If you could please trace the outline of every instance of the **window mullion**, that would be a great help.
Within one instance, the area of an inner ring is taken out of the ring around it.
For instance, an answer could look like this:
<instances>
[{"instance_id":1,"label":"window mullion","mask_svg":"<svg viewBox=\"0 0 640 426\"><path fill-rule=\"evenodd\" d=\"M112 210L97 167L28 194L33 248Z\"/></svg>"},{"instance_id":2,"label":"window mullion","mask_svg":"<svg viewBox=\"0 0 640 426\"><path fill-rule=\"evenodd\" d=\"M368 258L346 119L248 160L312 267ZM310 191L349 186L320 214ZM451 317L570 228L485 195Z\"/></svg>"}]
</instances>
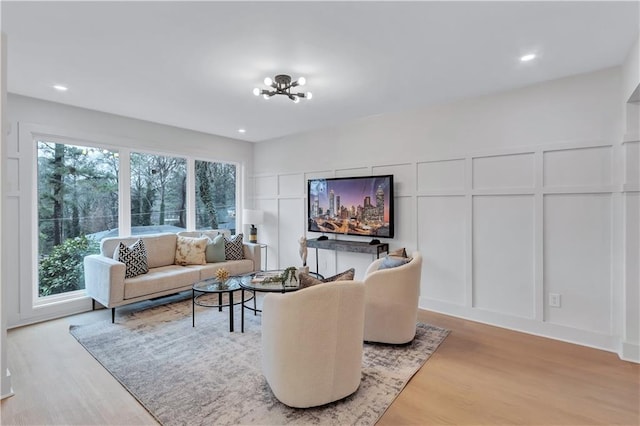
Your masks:
<instances>
[{"instance_id":1,"label":"window mullion","mask_svg":"<svg viewBox=\"0 0 640 426\"><path fill-rule=\"evenodd\" d=\"M187 188L186 187L187 213L187 230L196 230L196 203L195 190L195 160L192 158L187 158L187 178L186 182Z\"/></svg>"},{"instance_id":2,"label":"window mullion","mask_svg":"<svg viewBox=\"0 0 640 426\"><path fill-rule=\"evenodd\" d=\"M119 225L119 236L126 236L131 235L131 163L130 150L122 147L119 151L119 217L118 221Z\"/></svg>"}]
</instances>

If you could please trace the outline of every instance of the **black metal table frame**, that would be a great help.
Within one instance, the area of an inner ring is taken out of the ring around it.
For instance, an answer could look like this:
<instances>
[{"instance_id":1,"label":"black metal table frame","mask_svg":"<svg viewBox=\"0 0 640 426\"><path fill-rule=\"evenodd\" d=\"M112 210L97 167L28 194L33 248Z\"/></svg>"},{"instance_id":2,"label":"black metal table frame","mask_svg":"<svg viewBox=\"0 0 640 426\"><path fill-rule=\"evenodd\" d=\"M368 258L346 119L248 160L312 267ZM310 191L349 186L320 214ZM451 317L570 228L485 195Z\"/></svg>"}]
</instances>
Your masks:
<instances>
[{"instance_id":1,"label":"black metal table frame","mask_svg":"<svg viewBox=\"0 0 640 426\"><path fill-rule=\"evenodd\" d=\"M229 289L214 291L208 291L198 290L192 287L192 327L195 327L195 306L211 307L218 308L221 313L223 307L229 307L229 314L230 332L234 332L234 311L233 307L240 304L245 304L241 301L234 303L233 298L233 293L241 290L241 288ZM202 302L198 302L198 299L205 294L215 294L218 293L218 304L209 304ZM229 297L229 303L222 304L222 297L224 293L228 293ZM244 290L241 297L244 299ZM196 291L201 294L196 295Z\"/></svg>"}]
</instances>

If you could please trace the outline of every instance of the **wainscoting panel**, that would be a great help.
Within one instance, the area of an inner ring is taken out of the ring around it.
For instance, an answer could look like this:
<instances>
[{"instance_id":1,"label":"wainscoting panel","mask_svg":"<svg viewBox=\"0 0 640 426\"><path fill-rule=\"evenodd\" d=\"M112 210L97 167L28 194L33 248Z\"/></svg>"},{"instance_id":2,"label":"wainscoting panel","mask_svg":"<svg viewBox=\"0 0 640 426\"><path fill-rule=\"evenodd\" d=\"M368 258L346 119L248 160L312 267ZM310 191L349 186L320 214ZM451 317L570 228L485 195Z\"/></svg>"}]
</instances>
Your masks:
<instances>
[{"instance_id":1,"label":"wainscoting panel","mask_svg":"<svg viewBox=\"0 0 640 426\"><path fill-rule=\"evenodd\" d=\"M336 271L326 271L325 276L329 276L338 273L342 272L350 268L354 268L356 273L355 278L359 280L363 279L367 268L376 259L376 255L346 252L341 252L336 261Z\"/></svg>"},{"instance_id":2,"label":"wainscoting panel","mask_svg":"<svg viewBox=\"0 0 640 426\"><path fill-rule=\"evenodd\" d=\"M432 197L419 197L417 209L418 215L417 223L418 249L422 254L423 258L421 289L421 298L437 300L459 305L466 305L466 263L465 254L466 238L465 233L466 223L465 197L459 196L434 196Z\"/></svg>"},{"instance_id":3,"label":"wainscoting panel","mask_svg":"<svg viewBox=\"0 0 640 426\"><path fill-rule=\"evenodd\" d=\"M417 192L439 191L454 190L463 190L465 186L465 159L455 159L453 160L448 160L417 163Z\"/></svg>"},{"instance_id":4,"label":"wainscoting panel","mask_svg":"<svg viewBox=\"0 0 640 426\"><path fill-rule=\"evenodd\" d=\"M484 157L479 157L473 158L473 189L513 188L533 188L535 183L534 168L534 153L526 153L524 154L507 155Z\"/></svg>"},{"instance_id":5,"label":"wainscoting panel","mask_svg":"<svg viewBox=\"0 0 640 426\"><path fill-rule=\"evenodd\" d=\"M625 184L630 185L640 185L640 142L628 142L624 144L624 149L626 150L625 179Z\"/></svg>"},{"instance_id":6,"label":"wainscoting panel","mask_svg":"<svg viewBox=\"0 0 640 426\"><path fill-rule=\"evenodd\" d=\"M404 247L408 253L416 249L416 210L413 197L395 197L395 238L391 239L382 239L383 242L388 242L391 250Z\"/></svg>"},{"instance_id":7,"label":"wainscoting panel","mask_svg":"<svg viewBox=\"0 0 640 426\"><path fill-rule=\"evenodd\" d=\"M261 267L265 269L277 269L278 247L277 243L278 239L277 231L278 227L278 203L276 199L256 199L255 204L256 208L264 211L264 223L257 226L258 230L258 243L267 243L266 249L262 249L262 265Z\"/></svg>"},{"instance_id":8,"label":"wainscoting panel","mask_svg":"<svg viewBox=\"0 0 640 426\"><path fill-rule=\"evenodd\" d=\"M255 197L273 197L277 196L278 190L278 180L277 176L257 176L254 181L255 189Z\"/></svg>"},{"instance_id":9,"label":"wainscoting panel","mask_svg":"<svg viewBox=\"0 0 640 426\"><path fill-rule=\"evenodd\" d=\"M410 195L414 193L415 189L415 166L412 164L399 164L401 165L376 166L372 168L372 175L383 175L390 174L394 175L394 192L395 196Z\"/></svg>"},{"instance_id":10,"label":"wainscoting panel","mask_svg":"<svg viewBox=\"0 0 640 426\"><path fill-rule=\"evenodd\" d=\"M511 195L507 196L474 196L473 201L473 307L525 318L534 318L535 285L534 262L534 197L529 195Z\"/></svg>"},{"instance_id":11,"label":"wainscoting panel","mask_svg":"<svg viewBox=\"0 0 640 426\"><path fill-rule=\"evenodd\" d=\"M2 295L3 300L20 300L20 288L16 285L4 285L7 283L16 283L20 282L20 269L18 266L23 262L21 250L17 249L16 242L20 241L20 225L19 221L28 219L20 216L20 203L21 201L19 196L12 196L2 199L3 216L3 220L7 221L9 217L18 218L5 228L0 235L4 249L2 252L3 262L2 280L6 293ZM20 303L8 304L3 307L6 320L10 323L17 323L20 319L20 313L24 304L24 300ZM15 249L8 249L11 247Z\"/></svg>"},{"instance_id":12,"label":"wainscoting panel","mask_svg":"<svg viewBox=\"0 0 640 426\"><path fill-rule=\"evenodd\" d=\"M371 171L369 167L362 167L360 168L338 169L336 169L335 173L335 177L341 177L362 176L371 176Z\"/></svg>"},{"instance_id":13,"label":"wainscoting panel","mask_svg":"<svg viewBox=\"0 0 640 426\"><path fill-rule=\"evenodd\" d=\"M305 186L305 195L306 197L307 182L308 180L313 179L327 178L334 177L334 172L332 171L319 171L317 172L308 172L304 174L305 180L304 184Z\"/></svg>"},{"instance_id":14,"label":"wainscoting panel","mask_svg":"<svg viewBox=\"0 0 640 426\"><path fill-rule=\"evenodd\" d=\"M278 263L280 268L297 265L301 263L299 252L299 247L298 240L302 234L292 233L292 229L304 230L304 216L305 212L303 199L278 199L278 217L279 221L278 228L279 232L278 239L279 252L278 253Z\"/></svg>"},{"instance_id":15,"label":"wainscoting panel","mask_svg":"<svg viewBox=\"0 0 640 426\"><path fill-rule=\"evenodd\" d=\"M544 171L543 175L545 187L569 187L604 186L612 184L612 147L607 146L599 147L585 148L551 151L544 152Z\"/></svg>"},{"instance_id":16,"label":"wainscoting panel","mask_svg":"<svg viewBox=\"0 0 640 426\"><path fill-rule=\"evenodd\" d=\"M5 173L3 177L5 188L8 194L14 194L20 191L20 185L19 172L20 160L17 158L7 158L5 165Z\"/></svg>"},{"instance_id":17,"label":"wainscoting panel","mask_svg":"<svg viewBox=\"0 0 640 426\"><path fill-rule=\"evenodd\" d=\"M612 198L611 194L561 194L544 196L544 277L545 301L548 301L549 293L561 294L561 308L551 307L546 304L545 319L552 323L607 334L611 332L611 290Z\"/></svg>"},{"instance_id":18,"label":"wainscoting panel","mask_svg":"<svg viewBox=\"0 0 640 426\"><path fill-rule=\"evenodd\" d=\"M625 321L627 325L624 330L624 337L625 345L635 347L637 352L640 342L640 255L640 193L638 192L624 194L624 234L627 240L625 246L625 251L624 255L625 261L624 277L626 302L625 313ZM636 355L635 359L639 359Z\"/></svg>"},{"instance_id":19,"label":"wainscoting panel","mask_svg":"<svg viewBox=\"0 0 640 426\"><path fill-rule=\"evenodd\" d=\"M303 174L284 174L278 176L278 195L282 196L291 197L289 196L303 197L306 191L304 176Z\"/></svg>"}]
</instances>

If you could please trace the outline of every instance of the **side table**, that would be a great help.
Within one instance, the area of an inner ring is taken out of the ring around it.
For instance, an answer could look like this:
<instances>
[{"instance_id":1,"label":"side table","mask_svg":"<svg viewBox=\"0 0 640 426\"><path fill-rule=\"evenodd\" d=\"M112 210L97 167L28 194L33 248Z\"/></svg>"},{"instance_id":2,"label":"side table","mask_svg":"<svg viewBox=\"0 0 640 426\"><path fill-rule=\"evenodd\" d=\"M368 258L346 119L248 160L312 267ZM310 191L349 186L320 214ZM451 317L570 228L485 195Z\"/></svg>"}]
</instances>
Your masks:
<instances>
[{"instance_id":1,"label":"side table","mask_svg":"<svg viewBox=\"0 0 640 426\"><path fill-rule=\"evenodd\" d=\"M212 307L217 307L221 312L223 307L229 307L229 316L230 332L234 332L234 306L243 303L242 301L234 302L233 294L241 289L240 284L240 280L236 277L231 277L224 282L220 282L215 278L206 279L197 283L192 286L192 327L195 327L195 306ZM198 299L207 294L218 294L218 303L207 303ZM222 298L224 293L228 293L228 303L223 303Z\"/></svg>"}]
</instances>

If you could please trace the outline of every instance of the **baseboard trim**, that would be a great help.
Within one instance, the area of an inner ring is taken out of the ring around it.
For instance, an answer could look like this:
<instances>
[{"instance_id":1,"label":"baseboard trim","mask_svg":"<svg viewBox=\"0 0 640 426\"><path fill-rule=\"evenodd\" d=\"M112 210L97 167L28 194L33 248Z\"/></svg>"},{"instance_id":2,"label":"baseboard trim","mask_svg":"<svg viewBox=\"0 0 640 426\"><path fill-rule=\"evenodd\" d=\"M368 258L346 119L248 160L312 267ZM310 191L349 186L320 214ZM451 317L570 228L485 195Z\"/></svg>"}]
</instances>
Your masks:
<instances>
[{"instance_id":1,"label":"baseboard trim","mask_svg":"<svg viewBox=\"0 0 640 426\"><path fill-rule=\"evenodd\" d=\"M520 332L602 350L618 354L620 356L620 342L618 337L586 330L582 330L547 322L537 321L531 318L516 317L501 313L474 308L431 299L421 298L419 304L420 308L477 322Z\"/></svg>"}]
</instances>

